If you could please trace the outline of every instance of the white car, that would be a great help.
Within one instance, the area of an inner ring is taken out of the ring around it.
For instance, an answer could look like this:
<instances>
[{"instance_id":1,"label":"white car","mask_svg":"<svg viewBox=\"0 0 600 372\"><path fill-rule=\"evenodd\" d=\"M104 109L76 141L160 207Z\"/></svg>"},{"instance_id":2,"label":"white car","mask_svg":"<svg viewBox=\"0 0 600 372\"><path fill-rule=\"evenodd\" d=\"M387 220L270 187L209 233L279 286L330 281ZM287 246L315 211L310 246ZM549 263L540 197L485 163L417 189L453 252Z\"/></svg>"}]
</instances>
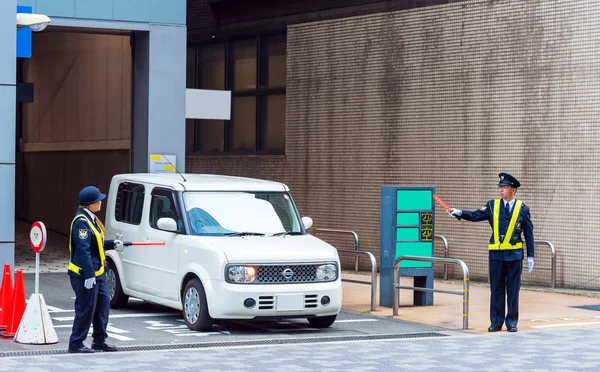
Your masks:
<instances>
[{"instance_id":1,"label":"white car","mask_svg":"<svg viewBox=\"0 0 600 372\"><path fill-rule=\"evenodd\" d=\"M210 330L215 319L291 318L306 318L313 327L328 328L335 320L343 301L339 257L336 248L305 232L312 224L312 219L300 216L287 186L277 182L229 176L186 174L122 174L113 176L106 205L106 239L120 239L126 243L123 251L111 250L106 251L108 283L112 308L125 307L130 296L183 311L183 318L190 329L200 331Z\"/></svg>"}]
</instances>

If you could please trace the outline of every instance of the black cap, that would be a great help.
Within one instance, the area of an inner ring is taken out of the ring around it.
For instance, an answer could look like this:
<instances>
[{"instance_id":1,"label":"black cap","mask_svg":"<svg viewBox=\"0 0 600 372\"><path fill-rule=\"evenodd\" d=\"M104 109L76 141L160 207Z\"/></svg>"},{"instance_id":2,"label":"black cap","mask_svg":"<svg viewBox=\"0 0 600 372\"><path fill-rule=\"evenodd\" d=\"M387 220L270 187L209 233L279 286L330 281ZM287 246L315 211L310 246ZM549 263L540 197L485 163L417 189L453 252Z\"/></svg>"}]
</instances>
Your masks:
<instances>
[{"instance_id":1,"label":"black cap","mask_svg":"<svg viewBox=\"0 0 600 372\"><path fill-rule=\"evenodd\" d=\"M514 188L516 188L520 187L520 183L516 178L511 175L507 173L499 173L499 179L498 186L502 186L505 185L510 186Z\"/></svg>"},{"instance_id":2,"label":"black cap","mask_svg":"<svg viewBox=\"0 0 600 372\"><path fill-rule=\"evenodd\" d=\"M79 201L79 205L83 206L87 206L95 203L106 198L106 195L101 193L97 187L93 186L87 186L80 191L78 201Z\"/></svg>"}]
</instances>

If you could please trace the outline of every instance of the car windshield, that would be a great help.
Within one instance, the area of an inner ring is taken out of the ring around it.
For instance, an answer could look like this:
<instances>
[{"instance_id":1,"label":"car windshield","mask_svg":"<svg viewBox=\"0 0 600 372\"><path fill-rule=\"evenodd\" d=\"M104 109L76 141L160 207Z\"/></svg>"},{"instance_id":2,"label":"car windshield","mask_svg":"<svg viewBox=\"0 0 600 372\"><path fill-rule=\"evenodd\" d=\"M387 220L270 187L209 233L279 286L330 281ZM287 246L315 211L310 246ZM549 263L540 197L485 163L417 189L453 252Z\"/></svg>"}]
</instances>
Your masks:
<instances>
[{"instance_id":1,"label":"car windshield","mask_svg":"<svg viewBox=\"0 0 600 372\"><path fill-rule=\"evenodd\" d=\"M266 235L282 235L286 233L302 233L295 207L288 193L280 192L250 192L234 191L232 192L184 192L184 198L187 217L189 221L192 235L219 236Z\"/></svg>"}]
</instances>

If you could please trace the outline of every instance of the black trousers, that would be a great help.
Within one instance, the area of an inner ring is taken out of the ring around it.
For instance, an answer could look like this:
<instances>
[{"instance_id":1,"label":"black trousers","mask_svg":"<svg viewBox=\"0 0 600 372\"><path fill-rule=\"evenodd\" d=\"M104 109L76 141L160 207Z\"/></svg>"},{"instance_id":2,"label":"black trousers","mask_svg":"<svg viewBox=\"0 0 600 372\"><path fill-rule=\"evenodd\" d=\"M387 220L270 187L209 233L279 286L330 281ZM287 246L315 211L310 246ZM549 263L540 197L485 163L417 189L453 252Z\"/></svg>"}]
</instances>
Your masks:
<instances>
[{"instance_id":1,"label":"black trousers","mask_svg":"<svg viewBox=\"0 0 600 372\"><path fill-rule=\"evenodd\" d=\"M501 327L505 322L507 327L516 327L518 322L519 310L519 293L521 284L522 260L508 261L501 261L489 259L489 271L491 295L490 302L490 317L491 325ZM505 314L505 300L508 306L508 312Z\"/></svg>"},{"instance_id":2,"label":"black trousers","mask_svg":"<svg viewBox=\"0 0 600 372\"><path fill-rule=\"evenodd\" d=\"M93 324L93 330L92 337L94 343L104 343L107 337L106 329L108 324L110 299L106 284L106 280L99 280L96 277L96 284L90 290L84 287L84 278L74 277L70 277L71 285L75 294L75 316L72 331L69 342L69 348L74 349L84 346L83 342L87 337L91 325Z\"/></svg>"}]
</instances>

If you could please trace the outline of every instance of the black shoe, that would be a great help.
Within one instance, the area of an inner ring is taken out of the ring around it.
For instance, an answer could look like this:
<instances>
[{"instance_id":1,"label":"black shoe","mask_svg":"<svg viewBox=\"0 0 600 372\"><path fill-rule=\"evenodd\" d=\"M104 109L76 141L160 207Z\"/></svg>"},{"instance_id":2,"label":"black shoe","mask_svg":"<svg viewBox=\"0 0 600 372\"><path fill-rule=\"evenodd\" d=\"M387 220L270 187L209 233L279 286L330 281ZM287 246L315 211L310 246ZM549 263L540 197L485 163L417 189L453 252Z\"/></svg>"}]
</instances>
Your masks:
<instances>
[{"instance_id":1,"label":"black shoe","mask_svg":"<svg viewBox=\"0 0 600 372\"><path fill-rule=\"evenodd\" d=\"M79 348L69 348L68 351L70 353L94 353L94 350L91 349L85 346L83 346Z\"/></svg>"},{"instance_id":2,"label":"black shoe","mask_svg":"<svg viewBox=\"0 0 600 372\"><path fill-rule=\"evenodd\" d=\"M488 332L497 332L501 330L502 328L502 326L491 326L488 328Z\"/></svg>"},{"instance_id":3,"label":"black shoe","mask_svg":"<svg viewBox=\"0 0 600 372\"><path fill-rule=\"evenodd\" d=\"M508 332L517 332L518 330L516 326L510 326L512 327L507 327Z\"/></svg>"},{"instance_id":4,"label":"black shoe","mask_svg":"<svg viewBox=\"0 0 600 372\"><path fill-rule=\"evenodd\" d=\"M115 346L105 342L100 344L92 343L92 349L99 351L113 352L118 350L119 349Z\"/></svg>"}]
</instances>

